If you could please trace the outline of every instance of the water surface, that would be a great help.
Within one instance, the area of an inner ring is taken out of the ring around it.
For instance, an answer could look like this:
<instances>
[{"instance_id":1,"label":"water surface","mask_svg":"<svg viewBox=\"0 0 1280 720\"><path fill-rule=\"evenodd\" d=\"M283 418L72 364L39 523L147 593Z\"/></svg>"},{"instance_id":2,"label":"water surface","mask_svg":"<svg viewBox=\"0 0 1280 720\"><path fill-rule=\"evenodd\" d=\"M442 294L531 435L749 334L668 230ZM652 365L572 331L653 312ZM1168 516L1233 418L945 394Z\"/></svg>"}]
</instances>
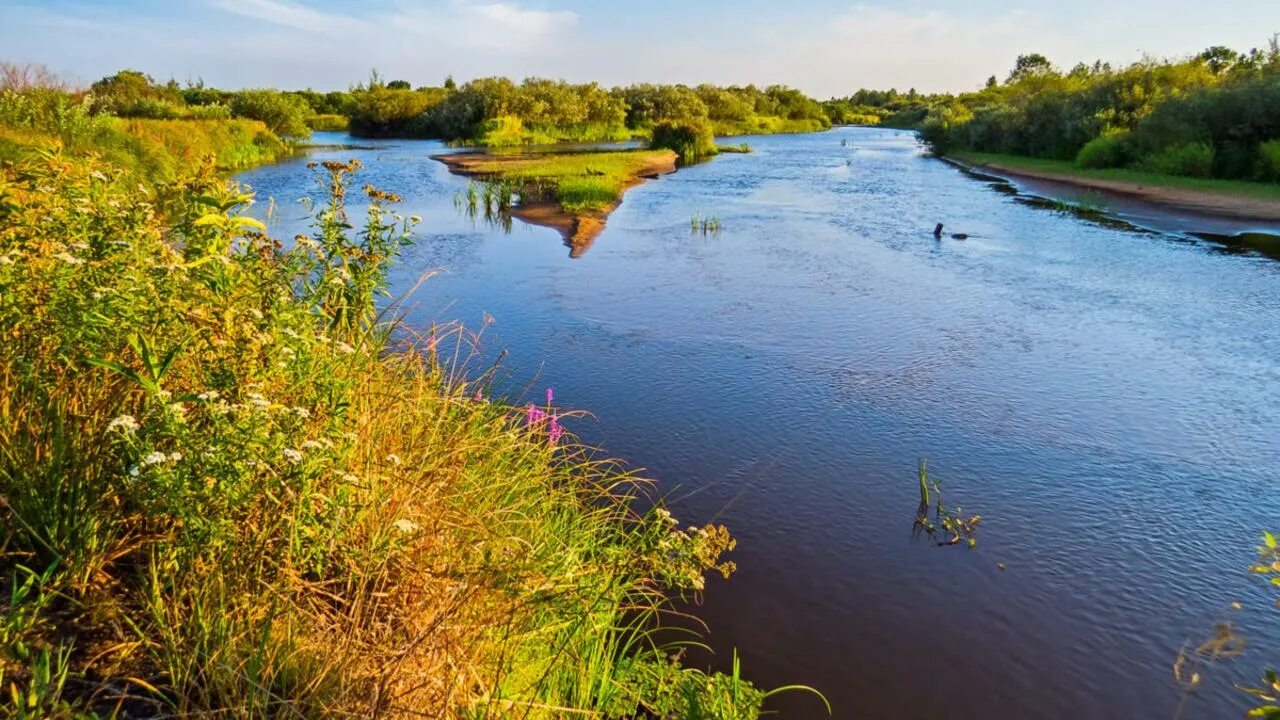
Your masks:
<instances>
[{"instance_id":1,"label":"water surface","mask_svg":"<svg viewBox=\"0 0 1280 720\"><path fill-rule=\"evenodd\" d=\"M749 138L754 154L727 155L631 190L589 252L572 260L556 231L516 224L510 235L459 216L452 199L467 183L428 158L440 144L411 141L365 143L372 149L320 149L311 159L361 159L360 179L405 196L405 211L425 218L417 244L402 258L393 283L407 289L425 269L443 269L415 293L411 323L458 319L477 329L491 316L484 346L507 351L507 389L555 387L558 401L595 413L571 428L657 477L685 521L725 521L740 540L734 579L711 584L702 607L721 666L738 650L751 677L765 687L800 681L821 688L840 718L1170 718L1182 699L1170 669L1180 646L1207 638L1217 620L1232 619L1251 644L1244 656L1206 669L1202 687L1184 703L1183 718L1239 717L1248 700L1231 683L1251 681L1280 657L1280 615L1263 583L1245 575L1261 530L1280 526L1280 262L1179 233L1138 232L1037 207L924 155L908 133L845 128L816 135ZM949 500L984 516L976 551L912 542L916 461L925 456ZM279 235L289 238L306 220L292 200L314 189L304 160L292 160L240 176L279 204ZM777 704L785 717L821 717L821 704L797 694ZM690 234L693 215L719 217L719 234ZM936 241L930 232L937 221L970 239ZM321 143L350 141L322 133Z\"/></svg>"}]
</instances>

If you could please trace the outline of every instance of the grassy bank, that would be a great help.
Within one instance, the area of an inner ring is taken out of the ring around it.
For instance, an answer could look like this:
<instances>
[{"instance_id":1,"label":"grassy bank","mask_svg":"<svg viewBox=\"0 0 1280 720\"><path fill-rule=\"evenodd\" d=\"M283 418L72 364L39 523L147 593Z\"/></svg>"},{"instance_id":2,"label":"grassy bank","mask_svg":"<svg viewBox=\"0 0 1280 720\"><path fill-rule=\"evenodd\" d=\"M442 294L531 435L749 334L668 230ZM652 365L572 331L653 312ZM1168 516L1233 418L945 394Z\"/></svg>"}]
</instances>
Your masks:
<instances>
[{"instance_id":1,"label":"grassy bank","mask_svg":"<svg viewBox=\"0 0 1280 720\"><path fill-rule=\"evenodd\" d=\"M1004 154L952 151L946 156L976 167L1002 168L1017 172L1033 173L1070 182L1109 182L1147 188L1165 188L1280 202L1280 185L1270 183L1202 178L1152 173L1119 168L1103 169L1080 168L1075 162L1035 158Z\"/></svg>"},{"instance_id":2,"label":"grassy bank","mask_svg":"<svg viewBox=\"0 0 1280 720\"><path fill-rule=\"evenodd\" d=\"M620 201L625 190L635 185L645 177L675 169L676 154L669 150L629 150L623 151L572 153L542 153L525 155L461 154L442 156L438 158L460 174L483 179L511 183L524 203L553 202L566 214L583 214L607 211Z\"/></svg>"},{"instance_id":3,"label":"grassy bank","mask_svg":"<svg viewBox=\"0 0 1280 720\"><path fill-rule=\"evenodd\" d=\"M15 162L44 152L59 151L69 156L95 155L106 160L114 167L128 171L134 178L148 184L172 182L205 160L211 160L219 170L236 170L271 161L290 153L290 145L278 138L262 121L243 119L154 119L124 118L91 113L87 104L65 93L48 90L21 92L0 90L0 161Z\"/></svg>"},{"instance_id":4,"label":"grassy bank","mask_svg":"<svg viewBox=\"0 0 1280 720\"><path fill-rule=\"evenodd\" d=\"M0 473L0 677L19 717L210 717L504 717L756 717L764 695L740 678L685 670L649 639L669 596L700 591L706 571L733 569L719 558L734 545L721 527L681 529L624 468L572 444L550 391L537 405L512 406L488 394L485 375L467 372L468 337L456 327L415 334L378 309L387 269L415 221L394 214L395 196L366 187L369 210L360 231L344 206L355 164L328 163L314 169L331 200L316 210L315 232L285 248L242 212L252 199L208 168L155 191L138 182L139 161L124 169L99 159L44 155L0 169ZM560 185L585 204L612 185L583 190L565 172ZM579 168L633 168L578 158Z\"/></svg>"}]
</instances>

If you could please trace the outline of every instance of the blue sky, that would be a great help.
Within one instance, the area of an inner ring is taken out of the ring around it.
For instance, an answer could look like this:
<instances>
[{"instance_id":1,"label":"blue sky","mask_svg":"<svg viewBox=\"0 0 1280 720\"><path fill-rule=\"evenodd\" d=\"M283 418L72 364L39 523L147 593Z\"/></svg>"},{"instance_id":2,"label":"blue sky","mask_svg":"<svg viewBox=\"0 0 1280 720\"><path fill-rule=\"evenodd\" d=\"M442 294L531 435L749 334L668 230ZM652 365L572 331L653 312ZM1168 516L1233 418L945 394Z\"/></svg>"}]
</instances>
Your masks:
<instances>
[{"instance_id":1,"label":"blue sky","mask_svg":"<svg viewBox=\"0 0 1280 720\"><path fill-rule=\"evenodd\" d=\"M140 69L160 79L201 79L220 87L272 86L341 89L365 78L374 66L387 78L437 85L447 73L461 80L484 75L539 76L617 84L641 81L789 84L821 97L846 94L859 87L915 87L922 91L967 89L979 86L990 74L1003 75L1020 52L1042 52L1061 65L1100 59L1122 64L1143 57L1184 55L1219 43L1243 49L1264 44L1280 27L1280 0L1077 0L1048 3L940 0L861 1L663 0L625 2L566 0L63 0L0 0L0 60L41 63L84 83L124 67Z\"/></svg>"}]
</instances>

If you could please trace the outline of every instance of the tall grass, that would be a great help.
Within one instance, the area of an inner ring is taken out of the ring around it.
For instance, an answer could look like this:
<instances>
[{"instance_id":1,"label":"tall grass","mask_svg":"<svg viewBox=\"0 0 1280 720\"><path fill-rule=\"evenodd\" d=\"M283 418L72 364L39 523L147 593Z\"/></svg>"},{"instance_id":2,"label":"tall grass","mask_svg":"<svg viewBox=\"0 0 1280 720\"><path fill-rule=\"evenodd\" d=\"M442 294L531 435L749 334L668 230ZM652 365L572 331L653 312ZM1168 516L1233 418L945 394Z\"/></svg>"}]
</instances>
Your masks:
<instances>
[{"instance_id":1,"label":"tall grass","mask_svg":"<svg viewBox=\"0 0 1280 720\"><path fill-rule=\"evenodd\" d=\"M227 118L205 119L128 119L91 114L88 100L80 100L60 91L36 89L23 92L0 90L0 160L17 161L37 150L59 148L73 155L94 154L131 173L138 180L149 183L175 181L190 168L211 157L220 169L238 169L273 160L288 153L289 147L259 121Z\"/></svg>"},{"instance_id":2,"label":"tall grass","mask_svg":"<svg viewBox=\"0 0 1280 720\"><path fill-rule=\"evenodd\" d=\"M385 304L385 274L416 220L395 214L396 196L366 186L363 231L348 214L347 197L357 163L314 166L329 201L315 208L314 231L284 246L242 212L253 197L217 178L211 166L156 193L108 163L46 151L0 173L0 440L0 678L23 716L236 717L755 717L766 695L741 678L685 670L651 639L670 594L699 592L707 571L732 572L721 556L734 545L724 527L680 528L640 480L567 437L551 392L538 405L510 406L487 392L487 376L469 365L475 338L452 326L416 333L396 323L395 306Z\"/></svg>"}]
</instances>

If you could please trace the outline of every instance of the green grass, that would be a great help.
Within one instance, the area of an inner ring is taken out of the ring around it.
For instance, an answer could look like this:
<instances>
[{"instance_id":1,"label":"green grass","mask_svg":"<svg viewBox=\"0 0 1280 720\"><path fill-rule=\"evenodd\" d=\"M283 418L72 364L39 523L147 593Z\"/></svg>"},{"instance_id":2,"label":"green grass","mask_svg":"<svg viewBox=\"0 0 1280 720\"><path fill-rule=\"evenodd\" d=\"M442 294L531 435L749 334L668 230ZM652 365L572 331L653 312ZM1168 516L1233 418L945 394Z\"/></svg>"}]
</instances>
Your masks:
<instances>
[{"instance_id":1,"label":"green grass","mask_svg":"<svg viewBox=\"0 0 1280 720\"><path fill-rule=\"evenodd\" d=\"M306 123L309 128L316 131L347 131L349 124L347 116L336 114L318 114L310 116L306 119Z\"/></svg>"},{"instance_id":2,"label":"green grass","mask_svg":"<svg viewBox=\"0 0 1280 720\"><path fill-rule=\"evenodd\" d=\"M277 159L290 152L290 147L259 121L242 119L128 119L89 114L87 106L62 93L38 91L23 93L0 91L0 160L16 161L44 152L59 151L71 156L95 155L132 174L136 180L149 184L172 182L197 165L210 159L219 170L241 169Z\"/></svg>"},{"instance_id":3,"label":"green grass","mask_svg":"<svg viewBox=\"0 0 1280 720\"><path fill-rule=\"evenodd\" d=\"M603 211L620 199L625 188L636 181L639 175L674 161L674 153L666 150L626 150L616 151L573 153L543 153L524 155L498 155L489 160L469 164L469 171L499 180L520 183L525 197L553 199L567 212L576 214Z\"/></svg>"},{"instance_id":4,"label":"green grass","mask_svg":"<svg viewBox=\"0 0 1280 720\"><path fill-rule=\"evenodd\" d=\"M967 152L951 152L947 156L974 165L999 164L1015 170L1020 169L1054 174L1069 178L1118 182L1149 187L1190 190L1268 200L1280 201L1280 184L1201 178L1159 174L1126 169L1090 169L1082 168L1071 162L1033 158L1002 154Z\"/></svg>"},{"instance_id":5,"label":"green grass","mask_svg":"<svg viewBox=\"0 0 1280 720\"><path fill-rule=\"evenodd\" d=\"M772 116L762 116L756 115L740 121L714 121L712 125L715 135L722 136L811 133L824 131L830 128L830 122L816 119L791 119Z\"/></svg>"}]
</instances>

